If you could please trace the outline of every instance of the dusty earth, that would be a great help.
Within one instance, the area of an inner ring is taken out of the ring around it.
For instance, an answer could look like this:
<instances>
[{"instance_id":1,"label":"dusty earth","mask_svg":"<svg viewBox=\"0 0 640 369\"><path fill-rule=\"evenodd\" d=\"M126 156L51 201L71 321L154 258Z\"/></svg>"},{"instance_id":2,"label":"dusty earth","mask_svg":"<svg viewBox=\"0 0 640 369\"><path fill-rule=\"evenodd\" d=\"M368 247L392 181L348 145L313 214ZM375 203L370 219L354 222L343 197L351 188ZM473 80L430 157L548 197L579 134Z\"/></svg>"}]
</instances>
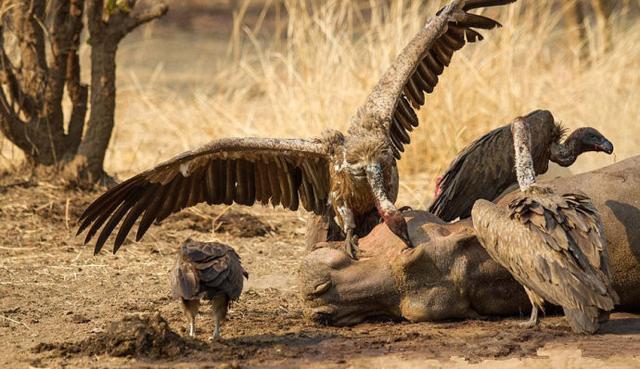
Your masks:
<instances>
[{"instance_id":1,"label":"dusty earth","mask_svg":"<svg viewBox=\"0 0 640 369\"><path fill-rule=\"evenodd\" d=\"M485 367L640 368L640 316L619 312L604 326L602 334L591 337L574 336L560 317L546 317L539 329L523 330L517 326L519 318L440 323L372 322L349 328L322 327L305 320L296 285L296 270L303 254L304 214L258 208L199 207L173 216L149 231L141 243L128 242L116 256L106 250L94 257L91 246L82 246L82 237L75 237L76 220L83 208L98 194L68 190L59 185L43 182L38 183L13 176L2 176L0 182L0 293L0 368L120 368L124 367L145 368L187 367L213 368L289 367L334 368ZM250 276L243 295L230 311L230 319L223 328L224 342L212 343L207 340L213 327L207 307L200 313L197 339L185 338L185 323L177 303L169 298L168 273L172 265L174 249L187 237L226 242L237 249Z\"/></svg>"}]
</instances>

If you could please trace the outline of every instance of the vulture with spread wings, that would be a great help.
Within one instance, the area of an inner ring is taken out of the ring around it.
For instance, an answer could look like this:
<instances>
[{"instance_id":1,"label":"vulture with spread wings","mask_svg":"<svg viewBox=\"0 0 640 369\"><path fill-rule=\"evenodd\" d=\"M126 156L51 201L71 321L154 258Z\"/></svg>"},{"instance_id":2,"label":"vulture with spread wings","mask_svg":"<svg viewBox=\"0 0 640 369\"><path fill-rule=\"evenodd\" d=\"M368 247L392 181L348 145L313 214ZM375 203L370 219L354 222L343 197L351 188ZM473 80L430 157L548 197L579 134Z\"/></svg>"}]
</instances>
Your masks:
<instances>
[{"instance_id":1,"label":"vulture with spread wings","mask_svg":"<svg viewBox=\"0 0 640 369\"><path fill-rule=\"evenodd\" d=\"M187 152L123 182L109 190L92 203L82 215L78 234L89 227L85 242L89 241L100 231L95 248L97 254L119 223L120 227L115 238L114 253L121 246L137 219L141 218L135 240L140 239L154 221L159 221L176 212L199 203L251 205L258 202L295 210L301 205L306 210L335 221L345 234L347 250L353 255L360 220L374 210L394 233L410 245L406 222L394 204L398 191L398 177L396 162L410 140L409 133L419 124L416 112L425 102L425 95L433 91L441 74L450 63L453 54L467 43L483 39L476 29L490 30L501 25L496 20L468 12L474 9L508 4L516 0L454 0L433 16L403 50L378 83L353 118L346 135L336 131L326 131L321 138L310 139L231 138L218 140L193 151Z\"/></svg>"}]
</instances>

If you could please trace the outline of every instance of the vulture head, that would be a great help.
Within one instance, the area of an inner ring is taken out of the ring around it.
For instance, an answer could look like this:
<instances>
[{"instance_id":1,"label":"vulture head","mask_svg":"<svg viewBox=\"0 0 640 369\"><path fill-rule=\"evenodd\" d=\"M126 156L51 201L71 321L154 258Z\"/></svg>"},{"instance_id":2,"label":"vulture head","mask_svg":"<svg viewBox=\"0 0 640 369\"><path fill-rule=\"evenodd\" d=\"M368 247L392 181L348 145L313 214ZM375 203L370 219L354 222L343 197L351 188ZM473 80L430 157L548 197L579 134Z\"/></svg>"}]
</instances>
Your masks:
<instances>
[{"instance_id":1,"label":"vulture head","mask_svg":"<svg viewBox=\"0 0 640 369\"><path fill-rule=\"evenodd\" d=\"M562 166L566 167L572 165L580 154L587 152L603 152L608 154L612 154L614 150L613 144L602 134L597 130L591 127L579 128L572 132L562 144L556 143L551 146L551 155L550 160Z\"/></svg>"},{"instance_id":2,"label":"vulture head","mask_svg":"<svg viewBox=\"0 0 640 369\"><path fill-rule=\"evenodd\" d=\"M599 152L604 152L608 154L612 154L614 150L614 146L607 138L594 128L587 127L577 129L568 137L567 141L573 143L576 154L592 151Z\"/></svg>"}]
</instances>

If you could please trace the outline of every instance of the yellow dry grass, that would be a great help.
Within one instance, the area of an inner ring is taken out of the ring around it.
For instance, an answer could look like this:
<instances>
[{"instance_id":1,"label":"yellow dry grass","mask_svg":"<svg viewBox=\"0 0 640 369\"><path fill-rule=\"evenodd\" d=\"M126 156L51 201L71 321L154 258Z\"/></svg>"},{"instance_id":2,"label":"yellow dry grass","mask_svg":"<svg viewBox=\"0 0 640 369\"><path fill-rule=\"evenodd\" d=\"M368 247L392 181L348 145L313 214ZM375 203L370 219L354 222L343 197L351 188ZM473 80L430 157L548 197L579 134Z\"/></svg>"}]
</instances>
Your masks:
<instances>
[{"instance_id":1,"label":"yellow dry grass","mask_svg":"<svg viewBox=\"0 0 640 369\"><path fill-rule=\"evenodd\" d=\"M124 44L120 51L117 123L106 164L108 170L124 177L148 167L177 153L216 138L228 136L314 136L327 127L343 129L383 72L402 48L443 1L384 1L376 0L353 2L330 0L308 4L294 0L284 0L284 4L290 16L271 23L266 32L262 23L243 26L241 5L238 9L229 43L177 33L158 33L151 28ZM596 27L588 27L593 62L582 66L578 59L578 49L562 19L570 1L523 1L491 14L501 21L505 28L484 33L487 39L457 53L433 94L419 114L421 125L412 135L412 142L400 163L402 183L401 202L421 206L432 194L434 177L441 172L460 149L488 130L537 108L547 108L570 129L587 124L596 127L614 142L617 155L591 154L581 157L575 168L580 172L640 153L637 143L640 132L640 44L637 40L640 24L621 14L616 14L612 22L613 49L606 53L599 47L602 36ZM14 162L19 157L4 141L4 164Z\"/></svg>"}]
</instances>

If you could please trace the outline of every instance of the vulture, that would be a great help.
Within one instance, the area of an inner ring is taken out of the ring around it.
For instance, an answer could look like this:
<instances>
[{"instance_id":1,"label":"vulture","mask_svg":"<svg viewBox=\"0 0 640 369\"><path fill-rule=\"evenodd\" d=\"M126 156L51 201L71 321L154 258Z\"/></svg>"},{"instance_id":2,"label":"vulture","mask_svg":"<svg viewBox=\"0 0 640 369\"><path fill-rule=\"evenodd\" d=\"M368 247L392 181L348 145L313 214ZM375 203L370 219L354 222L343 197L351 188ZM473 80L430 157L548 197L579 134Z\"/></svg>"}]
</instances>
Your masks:
<instances>
[{"instance_id":1,"label":"vulture","mask_svg":"<svg viewBox=\"0 0 640 369\"><path fill-rule=\"evenodd\" d=\"M509 124L489 132L465 148L451 164L445 174L438 178L436 185L435 198L428 211L446 221L469 217L475 201L481 199L493 201L512 185L516 183L516 175L514 167L513 141ZM535 172L540 175L548 171L549 160L564 167L572 165L580 154L590 151L612 153L614 148L611 142L595 129L589 127L576 129L561 143L565 130L560 124L556 123L550 111L537 110L524 117L525 124L531 133L531 151Z\"/></svg>"},{"instance_id":2,"label":"vulture","mask_svg":"<svg viewBox=\"0 0 640 369\"><path fill-rule=\"evenodd\" d=\"M101 228L95 247L97 254L116 227L120 224L114 243L114 254L119 249L136 221L140 218L136 236L138 241L153 223L162 220L171 214L200 203L252 205L256 203L279 205L291 210L304 209L335 223L346 242L347 251L352 255L357 244L357 236L367 232L360 229L363 219L374 213L399 237L410 247L406 222L394 204L398 191L398 175L396 163L410 140L410 133L419 124L416 110L425 104L425 95L432 92L445 68L450 64L453 54L468 42L475 42L484 39L477 29L489 30L501 26L496 20L469 12L478 8L505 5L516 0L454 0L443 8L418 32L388 69L352 118L346 134L333 130L325 131L321 137L308 139L256 138L224 138L179 155L131 178L110 189L89 205L81 216L78 234L88 228L85 243L90 241Z\"/></svg>"},{"instance_id":3,"label":"vulture","mask_svg":"<svg viewBox=\"0 0 640 369\"><path fill-rule=\"evenodd\" d=\"M189 239L183 243L178 251L175 265L172 275L172 297L181 301L182 308L189 323L189 333L190 337L195 337L195 321L200 305L200 299L210 300L215 324L215 328L212 336L212 340L218 340L220 336L220 326L226 317L230 302L238 300L243 288L243 277L248 278L248 274L242 267L239 256L234 249L226 245L215 242L200 242Z\"/></svg>"},{"instance_id":4,"label":"vulture","mask_svg":"<svg viewBox=\"0 0 640 369\"><path fill-rule=\"evenodd\" d=\"M478 238L491 257L508 270L517 281L523 285L532 305L531 318L524 326L532 327L538 323L538 309L542 309L545 301L561 306L568 322L574 332L582 334L591 334L596 332L601 321L608 319L608 314L620 300L612 285L603 224L599 213L587 196L580 193L557 194L550 188L535 184L535 165L530 152L530 128L520 118L512 124L517 178L521 191L506 209L485 200L477 200L472 210L472 220Z\"/></svg>"}]
</instances>

